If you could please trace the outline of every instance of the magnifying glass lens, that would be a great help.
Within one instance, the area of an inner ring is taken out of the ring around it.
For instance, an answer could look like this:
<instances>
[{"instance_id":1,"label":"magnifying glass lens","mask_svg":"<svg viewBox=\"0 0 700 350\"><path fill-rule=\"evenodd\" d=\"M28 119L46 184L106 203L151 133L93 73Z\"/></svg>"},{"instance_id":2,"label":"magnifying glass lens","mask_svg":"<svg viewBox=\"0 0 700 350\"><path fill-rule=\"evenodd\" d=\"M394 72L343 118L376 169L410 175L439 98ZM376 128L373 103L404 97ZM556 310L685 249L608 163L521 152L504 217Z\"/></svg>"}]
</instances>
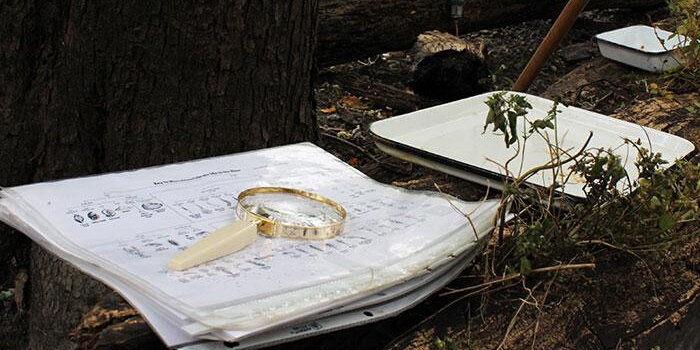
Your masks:
<instances>
[{"instance_id":1,"label":"magnifying glass lens","mask_svg":"<svg viewBox=\"0 0 700 350\"><path fill-rule=\"evenodd\" d=\"M325 226L340 222L344 219L343 215L335 208L323 202L291 193L281 192L279 193L257 193L249 195L239 200L239 204L252 213L268 220L284 225L307 227L314 227Z\"/></svg>"}]
</instances>

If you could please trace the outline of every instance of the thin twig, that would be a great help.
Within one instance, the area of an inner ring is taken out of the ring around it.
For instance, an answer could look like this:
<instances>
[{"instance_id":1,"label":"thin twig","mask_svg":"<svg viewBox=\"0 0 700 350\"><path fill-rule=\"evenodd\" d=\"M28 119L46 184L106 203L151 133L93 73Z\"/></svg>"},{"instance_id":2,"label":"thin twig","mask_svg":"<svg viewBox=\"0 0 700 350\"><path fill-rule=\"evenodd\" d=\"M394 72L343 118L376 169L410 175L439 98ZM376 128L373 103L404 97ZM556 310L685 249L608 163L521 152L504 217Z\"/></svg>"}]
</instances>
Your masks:
<instances>
[{"instance_id":1,"label":"thin twig","mask_svg":"<svg viewBox=\"0 0 700 350\"><path fill-rule=\"evenodd\" d=\"M321 135L332 139L341 142L358 150L363 153L367 156L372 160L378 163L382 163L379 160L374 157L371 153L361 146L358 145L352 142L334 135L328 133L322 132Z\"/></svg>"},{"instance_id":2,"label":"thin twig","mask_svg":"<svg viewBox=\"0 0 700 350\"><path fill-rule=\"evenodd\" d=\"M477 285L455 290L447 292L440 294L440 296L443 296L463 292L481 288L491 286L491 285L506 282L515 279L524 277L524 275L520 273L515 273L504 277ZM533 269L529 273L543 273L557 271L586 268L595 269L596 263L580 263L582 264L577 264L559 265Z\"/></svg>"},{"instance_id":3,"label":"thin twig","mask_svg":"<svg viewBox=\"0 0 700 350\"><path fill-rule=\"evenodd\" d=\"M367 150L361 146L356 144L352 142L328 133L321 132L320 135L326 137L327 137L352 147L366 155L369 159L376 163L380 166L384 167L392 171L402 174L407 174L407 170L403 169L399 167L390 165L385 162L383 162L375 157Z\"/></svg>"},{"instance_id":4,"label":"thin twig","mask_svg":"<svg viewBox=\"0 0 700 350\"><path fill-rule=\"evenodd\" d=\"M546 306L546 301L552 286L559 275L559 270L552 277L549 282L545 290L544 295L542 299L542 306ZM538 307L538 314L535 326L533 333L533 337L531 347L533 350L535 346L537 333L539 329L540 322L542 314L542 309Z\"/></svg>"},{"instance_id":5,"label":"thin twig","mask_svg":"<svg viewBox=\"0 0 700 350\"><path fill-rule=\"evenodd\" d=\"M594 244L598 244L627 253L637 258L645 267L650 277L650 281L655 295L658 299L657 287L655 281L655 277L656 277L647 262L639 255L633 251L628 249L623 248L602 240L588 240L584 241L577 242L577 245Z\"/></svg>"},{"instance_id":6,"label":"thin twig","mask_svg":"<svg viewBox=\"0 0 700 350\"><path fill-rule=\"evenodd\" d=\"M540 171L558 167L562 165L570 162L575 160L586 151L592 137L594 133L590 132L584 144L577 153L570 157L562 161L557 162L553 163L549 163L544 165L538 166L527 171L513 182L517 185L519 185L532 175Z\"/></svg>"},{"instance_id":7,"label":"thin twig","mask_svg":"<svg viewBox=\"0 0 700 350\"><path fill-rule=\"evenodd\" d=\"M480 239L475 226L469 214L468 214L464 212L455 205L452 201L440 188L436 183L433 184L438 191L448 202L452 208L465 217L466 217L473 231L476 241Z\"/></svg>"},{"instance_id":8,"label":"thin twig","mask_svg":"<svg viewBox=\"0 0 700 350\"><path fill-rule=\"evenodd\" d=\"M521 299L521 303L511 320L507 328L503 338L496 350L500 350L504 346L509 334L510 334L519 314L527 303L527 300L531 297L533 297L533 290L541 284L539 282L536 286L531 289L529 289L524 286L523 287L528 291L528 295L525 299Z\"/></svg>"},{"instance_id":9,"label":"thin twig","mask_svg":"<svg viewBox=\"0 0 700 350\"><path fill-rule=\"evenodd\" d=\"M456 299L449 302L449 303L427 317L388 343L384 348L385 349L391 348L399 341L404 338L409 334L419 328L426 323L453 305L469 297L485 292L484 294L500 291L514 286L516 284L509 284L490 291L487 291L488 288L483 288L483 290L477 290L465 295L461 296Z\"/></svg>"},{"instance_id":10,"label":"thin twig","mask_svg":"<svg viewBox=\"0 0 700 350\"><path fill-rule=\"evenodd\" d=\"M479 290L466 295L460 297L452 301L438 310L421 321L388 343L385 349L389 348L396 343L418 328L432 319L442 312L456 303L468 297L482 292L482 290Z\"/></svg>"},{"instance_id":11,"label":"thin twig","mask_svg":"<svg viewBox=\"0 0 700 350\"><path fill-rule=\"evenodd\" d=\"M525 172L526 173L513 180L514 189L520 187L523 182L536 173L545 170L561 167L561 165L566 164L572 161L576 161L578 157L585 153L594 133L590 132L584 144L577 153L562 161L552 162L533 168ZM504 197L501 202L500 212L499 214L501 221L499 224L498 233L498 242L500 246L503 242L503 240L505 225L505 218L506 212L504 208L506 204L510 202L512 195Z\"/></svg>"},{"instance_id":12,"label":"thin twig","mask_svg":"<svg viewBox=\"0 0 700 350\"><path fill-rule=\"evenodd\" d=\"M603 102L613 95L613 91L611 91L599 99L593 104L592 108L596 108Z\"/></svg>"}]
</instances>

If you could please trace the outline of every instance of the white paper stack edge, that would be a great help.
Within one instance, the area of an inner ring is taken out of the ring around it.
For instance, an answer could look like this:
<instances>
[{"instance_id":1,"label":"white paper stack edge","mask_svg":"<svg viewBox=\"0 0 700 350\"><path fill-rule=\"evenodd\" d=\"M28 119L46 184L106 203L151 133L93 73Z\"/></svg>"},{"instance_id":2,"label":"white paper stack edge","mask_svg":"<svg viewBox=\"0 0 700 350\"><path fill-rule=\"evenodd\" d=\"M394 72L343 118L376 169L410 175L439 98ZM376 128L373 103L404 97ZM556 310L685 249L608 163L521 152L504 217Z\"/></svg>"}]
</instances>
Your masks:
<instances>
[{"instance_id":1,"label":"white paper stack edge","mask_svg":"<svg viewBox=\"0 0 700 350\"><path fill-rule=\"evenodd\" d=\"M407 191L378 183L314 145L305 143L146 169L2 189L0 193L0 220L14 227L51 252L113 288L138 309L167 346L174 347L190 346L196 349L224 347L248 348L264 346L373 321L393 315L413 305L443 286L465 267L488 238L498 205L497 201L468 203L436 193ZM167 262L175 255L200 238L234 220L235 196L244 189L259 186L290 187L315 192L341 203L350 212L343 235L324 241L305 241L261 238L245 250L194 268L179 272L167 269ZM474 225L473 229L463 213L468 213ZM225 347L220 341L234 342Z\"/></svg>"}]
</instances>

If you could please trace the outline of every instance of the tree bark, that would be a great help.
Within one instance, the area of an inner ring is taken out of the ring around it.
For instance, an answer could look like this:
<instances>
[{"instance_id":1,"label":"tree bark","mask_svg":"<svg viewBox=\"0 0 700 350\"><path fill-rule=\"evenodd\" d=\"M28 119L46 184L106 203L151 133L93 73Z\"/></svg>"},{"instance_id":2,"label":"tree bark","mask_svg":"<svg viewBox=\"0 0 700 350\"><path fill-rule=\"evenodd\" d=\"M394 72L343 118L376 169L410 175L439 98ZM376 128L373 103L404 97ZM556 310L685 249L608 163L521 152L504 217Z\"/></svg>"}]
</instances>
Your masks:
<instances>
[{"instance_id":1,"label":"tree bark","mask_svg":"<svg viewBox=\"0 0 700 350\"><path fill-rule=\"evenodd\" d=\"M150 327L134 308L114 291L105 295L82 319L79 325L70 334L72 340L77 344L76 348L82 350L139 350L143 349L156 350L167 349Z\"/></svg>"},{"instance_id":2,"label":"tree bark","mask_svg":"<svg viewBox=\"0 0 700 350\"><path fill-rule=\"evenodd\" d=\"M450 4L449 0L320 0L318 52L320 65L327 66L359 59L386 52L411 48L418 34L430 30L436 30L454 32L454 24L450 16ZM506 25L532 19L553 17L557 15L568 0L466 0L463 17L459 22L462 32ZM592 0L587 8L648 7L664 4L665 0Z\"/></svg>"},{"instance_id":3,"label":"tree bark","mask_svg":"<svg viewBox=\"0 0 700 350\"><path fill-rule=\"evenodd\" d=\"M230 153L316 138L312 85L315 49L318 0L251 0L210 2L170 1L47 1L27 0L0 2L0 160L0 184L7 186L38 181L134 168ZM82 316L107 289L34 245L31 250L30 276L29 347L33 349L67 349L73 347L68 338L68 331L76 326ZM27 267L27 242L3 226L0 233L0 281L13 281L17 270L5 263L15 260L20 267ZM5 348L4 339L13 339L8 346L20 347L25 342L11 331L0 335L0 348Z\"/></svg>"}]
</instances>

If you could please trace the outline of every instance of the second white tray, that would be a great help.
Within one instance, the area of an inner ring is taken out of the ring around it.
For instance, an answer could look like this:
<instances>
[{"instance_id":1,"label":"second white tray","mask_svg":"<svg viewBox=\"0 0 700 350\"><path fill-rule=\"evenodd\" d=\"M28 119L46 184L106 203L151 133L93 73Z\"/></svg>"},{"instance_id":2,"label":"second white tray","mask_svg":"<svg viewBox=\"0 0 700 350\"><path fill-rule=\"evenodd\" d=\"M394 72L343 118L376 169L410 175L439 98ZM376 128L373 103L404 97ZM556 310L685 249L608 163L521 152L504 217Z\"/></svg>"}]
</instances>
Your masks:
<instances>
[{"instance_id":1,"label":"second white tray","mask_svg":"<svg viewBox=\"0 0 700 350\"><path fill-rule=\"evenodd\" d=\"M657 72L673 69L681 64L680 49L690 44L690 39L682 35L678 35L671 32L644 25L637 25L610 31L596 35L597 42L602 56L646 71Z\"/></svg>"}]
</instances>

